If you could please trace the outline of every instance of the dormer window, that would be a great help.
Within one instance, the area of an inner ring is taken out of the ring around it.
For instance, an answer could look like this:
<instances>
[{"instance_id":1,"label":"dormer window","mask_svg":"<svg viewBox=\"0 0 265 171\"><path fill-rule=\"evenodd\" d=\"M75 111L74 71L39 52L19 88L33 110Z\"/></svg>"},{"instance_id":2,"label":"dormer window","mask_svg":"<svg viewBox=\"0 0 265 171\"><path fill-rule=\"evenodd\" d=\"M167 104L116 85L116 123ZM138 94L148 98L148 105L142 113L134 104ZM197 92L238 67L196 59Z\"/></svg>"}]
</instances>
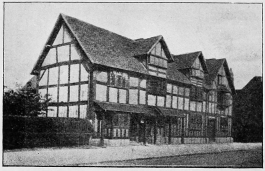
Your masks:
<instances>
[{"instance_id":1,"label":"dormer window","mask_svg":"<svg viewBox=\"0 0 265 171\"><path fill-rule=\"evenodd\" d=\"M159 43L152 49L149 60L149 64L164 68L167 68L167 58L162 47L160 43Z\"/></svg>"}]
</instances>

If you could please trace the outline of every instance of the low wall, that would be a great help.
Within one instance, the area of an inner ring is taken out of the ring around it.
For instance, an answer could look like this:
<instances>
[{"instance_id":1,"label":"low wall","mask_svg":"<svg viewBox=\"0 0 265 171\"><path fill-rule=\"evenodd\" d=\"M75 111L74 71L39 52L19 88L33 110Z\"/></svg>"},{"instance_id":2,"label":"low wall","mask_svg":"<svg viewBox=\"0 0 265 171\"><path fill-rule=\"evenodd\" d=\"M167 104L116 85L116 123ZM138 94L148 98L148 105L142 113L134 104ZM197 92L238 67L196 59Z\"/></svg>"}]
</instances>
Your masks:
<instances>
[{"instance_id":1,"label":"low wall","mask_svg":"<svg viewBox=\"0 0 265 171\"><path fill-rule=\"evenodd\" d=\"M233 142L233 138L231 137L216 137L215 140L216 143L232 143Z\"/></svg>"},{"instance_id":2,"label":"low wall","mask_svg":"<svg viewBox=\"0 0 265 171\"><path fill-rule=\"evenodd\" d=\"M104 146L110 146L114 147L121 146L129 146L130 144L130 140L128 139L104 139ZM94 139L91 139L89 145L93 146L97 146L101 145L100 143L100 139L98 138Z\"/></svg>"}]
</instances>

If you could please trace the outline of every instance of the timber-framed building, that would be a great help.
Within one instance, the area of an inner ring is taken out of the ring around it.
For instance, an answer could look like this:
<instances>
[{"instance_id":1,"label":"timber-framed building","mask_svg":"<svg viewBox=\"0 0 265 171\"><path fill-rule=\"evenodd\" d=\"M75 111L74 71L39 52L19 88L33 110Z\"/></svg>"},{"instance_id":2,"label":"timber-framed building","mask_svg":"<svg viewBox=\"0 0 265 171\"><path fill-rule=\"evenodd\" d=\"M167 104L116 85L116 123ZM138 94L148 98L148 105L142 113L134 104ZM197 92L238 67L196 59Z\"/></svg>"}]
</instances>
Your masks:
<instances>
[{"instance_id":1,"label":"timber-framed building","mask_svg":"<svg viewBox=\"0 0 265 171\"><path fill-rule=\"evenodd\" d=\"M31 73L37 76L38 82L37 86L38 92L44 96L49 94L52 99L49 104L49 109L46 113L46 117L68 117L89 119L94 128L94 133L90 143L96 143L103 142L107 145L117 146L122 145L127 145L131 142L159 144L203 143L214 142L232 142L231 132L232 116L232 94L235 93L232 72L229 68L226 59L209 59L205 60L202 51L179 55L172 55L162 35L144 39L133 40L87 23L72 17L60 14L52 32L48 39L42 52Z\"/></svg>"}]
</instances>

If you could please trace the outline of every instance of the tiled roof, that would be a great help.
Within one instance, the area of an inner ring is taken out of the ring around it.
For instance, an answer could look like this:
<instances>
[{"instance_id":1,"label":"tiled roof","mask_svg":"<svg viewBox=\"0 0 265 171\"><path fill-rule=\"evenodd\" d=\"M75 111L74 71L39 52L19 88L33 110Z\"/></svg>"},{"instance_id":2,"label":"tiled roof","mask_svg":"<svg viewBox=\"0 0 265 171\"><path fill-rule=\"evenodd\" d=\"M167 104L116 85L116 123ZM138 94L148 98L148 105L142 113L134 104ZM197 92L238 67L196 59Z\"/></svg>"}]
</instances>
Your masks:
<instances>
[{"instance_id":1,"label":"tiled roof","mask_svg":"<svg viewBox=\"0 0 265 171\"><path fill-rule=\"evenodd\" d=\"M176 63L177 69L183 69L190 68L193 64L195 60L202 52L200 51L197 52L189 53L178 55L173 55L175 63Z\"/></svg>"},{"instance_id":2,"label":"tiled roof","mask_svg":"<svg viewBox=\"0 0 265 171\"><path fill-rule=\"evenodd\" d=\"M190 80L183 74L179 71L178 70L178 69L175 62L171 62L173 63L168 63L167 75L168 79L172 80L176 80L176 81L188 84L191 84Z\"/></svg>"},{"instance_id":3,"label":"tiled roof","mask_svg":"<svg viewBox=\"0 0 265 171\"><path fill-rule=\"evenodd\" d=\"M123 104L117 103L99 102L95 102L95 104L99 106L102 109L108 111L122 112L131 113L136 113L140 114L151 115L155 116L159 113L157 113L155 107L153 107L142 105L135 105Z\"/></svg>"},{"instance_id":4,"label":"tiled roof","mask_svg":"<svg viewBox=\"0 0 265 171\"><path fill-rule=\"evenodd\" d=\"M75 18L63 15L62 16L66 23L69 28L77 39L83 49L92 62L93 63L116 68L129 70L142 73L147 73L145 68L138 60L133 57L136 53L138 55L142 53L147 53L148 48L150 47L153 42L157 41L160 36L155 37L147 39L144 39L144 41L135 41L101 28L95 26L82 21Z\"/></svg>"},{"instance_id":5,"label":"tiled roof","mask_svg":"<svg viewBox=\"0 0 265 171\"><path fill-rule=\"evenodd\" d=\"M216 77L220 68L223 64L225 60L226 59L207 59L206 62L207 68L208 66L209 73L207 79L207 83L213 81Z\"/></svg>"}]
</instances>

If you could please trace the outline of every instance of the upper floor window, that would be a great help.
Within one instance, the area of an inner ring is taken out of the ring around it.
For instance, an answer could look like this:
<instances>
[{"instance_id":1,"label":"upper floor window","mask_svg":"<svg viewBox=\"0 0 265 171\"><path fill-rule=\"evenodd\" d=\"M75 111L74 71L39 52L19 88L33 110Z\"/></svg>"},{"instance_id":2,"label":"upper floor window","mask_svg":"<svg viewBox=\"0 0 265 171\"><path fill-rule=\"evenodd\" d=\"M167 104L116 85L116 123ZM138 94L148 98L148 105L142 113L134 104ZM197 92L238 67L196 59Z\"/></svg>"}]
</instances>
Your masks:
<instances>
[{"instance_id":1,"label":"upper floor window","mask_svg":"<svg viewBox=\"0 0 265 171\"><path fill-rule=\"evenodd\" d=\"M197 77L200 78L204 78L204 72L200 62L199 58L197 58L194 63L191 70L191 76Z\"/></svg>"},{"instance_id":2,"label":"upper floor window","mask_svg":"<svg viewBox=\"0 0 265 171\"><path fill-rule=\"evenodd\" d=\"M166 57L163 49L161 43L158 43L153 49L151 52L149 59L149 64L164 68L167 68L167 59Z\"/></svg>"},{"instance_id":3,"label":"upper floor window","mask_svg":"<svg viewBox=\"0 0 265 171\"><path fill-rule=\"evenodd\" d=\"M165 95L166 93L167 87L166 80L159 79L153 78L149 78L148 81L148 87L147 89L150 94L159 95Z\"/></svg>"},{"instance_id":4,"label":"upper floor window","mask_svg":"<svg viewBox=\"0 0 265 171\"><path fill-rule=\"evenodd\" d=\"M115 71L111 71L110 74L110 85L114 86L119 87L125 88L128 87L128 74L120 72Z\"/></svg>"},{"instance_id":5,"label":"upper floor window","mask_svg":"<svg viewBox=\"0 0 265 171\"><path fill-rule=\"evenodd\" d=\"M222 91L218 91L217 97L217 101L218 107L219 109L223 110L228 107L232 104L232 97L230 93L226 93Z\"/></svg>"},{"instance_id":6,"label":"upper floor window","mask_svg":"<svg viewBox=\"0 0 265 171\"><path fill-rule=\"evenodd\" d=\"M203 101L203 91L202 87L200 87L192 86L190 92L190 100L193 101Z\"/></svg>"}]
</instances>

